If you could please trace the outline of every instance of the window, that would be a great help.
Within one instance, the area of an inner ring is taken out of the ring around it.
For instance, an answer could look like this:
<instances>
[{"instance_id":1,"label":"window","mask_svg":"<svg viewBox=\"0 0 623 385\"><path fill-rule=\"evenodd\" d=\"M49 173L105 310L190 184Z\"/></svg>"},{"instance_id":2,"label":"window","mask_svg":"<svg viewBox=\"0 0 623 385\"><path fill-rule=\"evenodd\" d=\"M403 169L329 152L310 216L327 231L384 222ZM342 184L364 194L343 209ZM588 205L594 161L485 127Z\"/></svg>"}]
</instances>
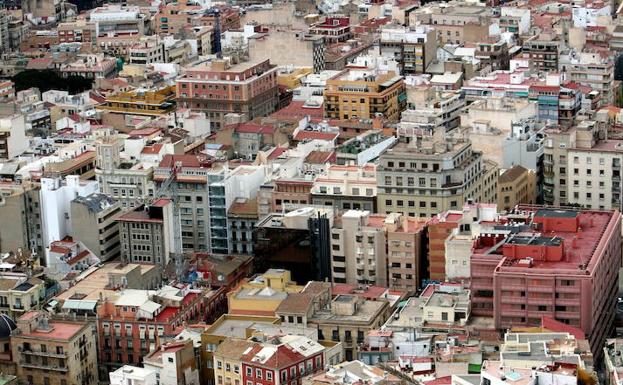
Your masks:
<instances>
[{"instance_id":1,"label":"window","mask_svg":"<svg viewBox=\"0 0 623 385\"><path fill-rule=\"evenodd\" d=\"M267 371L266 374L266 380L268 381L272 381L272 373L271 371Z\"/></svg>"},{"instance_id":2,"label":"window","mask_svg":"<svg viewBox=\"0 0 623 385\"><path fill-rule=\"evenodd\" d=\"M385 204L387 205L385 206L391 206L392 204L392 200L388 200L390 199L386 200Z\"/></svg>"},{"instance_id":3,"label":"window","mask_svg":"<svg viewBox=\"0 0 623 385\"><path fill-rule=\"evenodd\" d=\"M256 369L256 373L255 371L256 376L258 379L262 379L262 370L260 369Z\"/></svg>"},{"instance_id":4,"label":"window","mask_svg":"<svg viewBox=\"0 0 623 385\"><path fill-rule=\"evenodd\" d=\"M252 376L252 368L250 367L246 367L246 375L248 376Z\"/></svg>"},{"instance_id":5,"label":"window","mask_svg":"<svg viewBox=\"0 0 623 385\"><path fill-rule=\"evenodd\" d=\"M217 361L217 369L222 369L222 363L221 361Z\"/></svg>"},{"instance_id":6,"label":"window","mask_svg":"<svg viewBox=\"0 0 623 385\"><path fill-rule=\"evenodd\" d=\"M229 363L226 363L225 368L225 369L227 372L231 371L231 367Z\"/></svg>"}]
</instances>

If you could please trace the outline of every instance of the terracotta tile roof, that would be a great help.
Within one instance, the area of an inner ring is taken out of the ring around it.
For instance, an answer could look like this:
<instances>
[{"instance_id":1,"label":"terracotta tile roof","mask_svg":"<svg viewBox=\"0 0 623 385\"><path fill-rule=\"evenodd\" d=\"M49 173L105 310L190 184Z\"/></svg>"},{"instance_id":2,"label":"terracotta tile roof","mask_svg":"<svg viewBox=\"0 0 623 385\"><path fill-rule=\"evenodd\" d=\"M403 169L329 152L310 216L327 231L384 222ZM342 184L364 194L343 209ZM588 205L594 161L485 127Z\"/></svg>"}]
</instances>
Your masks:
<instances>
[{"instance_id":1,"label":"terracotta tile roof","mask_svg":"<svg viewBox=\"0 0 623 385\"><path fill-rule=\"evenodd\" d=\"M276 310L277 313L287 313L306 314L312 304L312 296L307 293L289 293L287 297L280 304Z\"/></svg>"},{"instance_id":2,"label":"terracotta tile roof","mask_svg":"<svg viewBox=\"0 0 623 385\"><path fill-rule=\"evenodd\" d=\"M514 181L522 175L528 171L526 168L520 165L516 165L506 170L503 174L499 176L498 181L498 183L508 183Z\"/></svg>"},{"instance_id":3,"label":"terracotta tile roof","mask_svg":"<svg viewBox=\"0 0 623 385\"><path fill-rule=\"evenodd\" d=\"M235 127L235 132L240 133L246 133L267 134L273 134L275 131L275 127L270 125L263 125L255 123L248 122L246 123L241 123Z\"/></svg>"},{"instance_id":4,"label":"terracotta tile roof","mask_svg":"<svg viewBox=\"0 0 623 385\"><path fill-rule=\"evenodd\" d=\"M305 163L316 164L323 164L329 162L334 162L336 157L335 152L331 151L311 151L305 160Z\"/></svg>"}]
</instances>

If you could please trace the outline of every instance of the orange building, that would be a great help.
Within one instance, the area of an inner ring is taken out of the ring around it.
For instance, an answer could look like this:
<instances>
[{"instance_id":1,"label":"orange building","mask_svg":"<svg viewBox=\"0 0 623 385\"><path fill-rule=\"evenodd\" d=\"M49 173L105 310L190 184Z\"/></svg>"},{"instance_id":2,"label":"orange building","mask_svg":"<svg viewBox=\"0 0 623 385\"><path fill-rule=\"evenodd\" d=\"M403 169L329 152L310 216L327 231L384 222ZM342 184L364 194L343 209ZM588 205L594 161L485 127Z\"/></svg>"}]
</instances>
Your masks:
<instances>
[{"instance_id":1,"label":"orange building","mask_svg":"<svg viewBox=\"0 0 623 385\"><path fill-rule=\"evenodd\" d=\"M454 228L458 227L458 223L463 217L462 212L454 211L447 211L431 219L428 224L428 234L429 242L428 246L429 252L428 268L429 278L432 280L445 281L445 241Z\"/></svg>"}]
</instances>

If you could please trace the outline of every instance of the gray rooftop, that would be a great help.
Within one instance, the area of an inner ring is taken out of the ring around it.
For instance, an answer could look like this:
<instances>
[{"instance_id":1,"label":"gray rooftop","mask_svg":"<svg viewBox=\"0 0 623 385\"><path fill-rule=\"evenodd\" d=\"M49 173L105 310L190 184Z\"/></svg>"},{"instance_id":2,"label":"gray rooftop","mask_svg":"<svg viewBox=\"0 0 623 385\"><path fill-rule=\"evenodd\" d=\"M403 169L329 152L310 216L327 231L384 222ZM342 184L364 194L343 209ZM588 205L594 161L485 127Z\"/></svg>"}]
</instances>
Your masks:
<instances>
[{"instance_id":1,"label":"gray rooftop","mask_svg":"<svg viewBox=\"0 0 623 385\"><path fill-rule=\"evenodd\" d=\"M98 193L94 193L84 197L79 196L72 201L74 202L86 206L88 210L94 213L98 213L106 210L116 204L116 201L112 198L104 194Z\"/></svg>"}]
</instances>

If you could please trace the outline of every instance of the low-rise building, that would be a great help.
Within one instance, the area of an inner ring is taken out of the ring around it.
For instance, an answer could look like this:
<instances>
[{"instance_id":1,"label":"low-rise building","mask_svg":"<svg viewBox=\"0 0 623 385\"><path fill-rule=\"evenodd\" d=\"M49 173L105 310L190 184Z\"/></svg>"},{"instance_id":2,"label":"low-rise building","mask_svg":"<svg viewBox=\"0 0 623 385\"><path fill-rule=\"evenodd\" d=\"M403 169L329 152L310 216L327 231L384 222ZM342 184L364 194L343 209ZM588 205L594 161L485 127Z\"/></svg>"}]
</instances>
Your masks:
<instances>
[{"instance_id":1,"label":"low-rise building","mask_svg":"<svg viewBox=\"0 0 623 385\"><path fill-rule=\"evenodd\" d=\"M376 212L376 166L373 164L367 164L363 166L337 165L331 165L326 169L325 173L316 177L311 190L312 199L311 203L317 205L331 206L336 210L364 210Z\"/></svg>"},{"instance_id":2,"label":"low-rise building","mask_svg":"<svg viewBox=\"0 0 623 385\"><path fill-rule=\"evenodd\" d=\"M535 172L520 165L516 165L509 169L503 171L500 175L497 182L498 188L497 197L498 199L497 204L499 210L509 211L519 204L536 204L536 176Z\"/></svg>"},{"instance_id":3,"label":"low-rise building","mask_svg":"<svg viewBox=\"0 0 623 385\"><path fill-rule=\"evenodd\" d=\"M150 353L143 358L143 365L146 370L151 370L156 373L157 383L163 385L176 385L180 384L193 385L199 385L199 368L196 359L192 340L187 339L182 341L177 340L163 344L154 351Z\"/></svg>"},{"instance_id":4,"label":"low-rise building","mask_svg":"<svg viewBox=\"0 0 623 385\"><path fill-rule=\"evenodd\" d=\"M81 385L98 384L97 352L96 339L90 323L86 322L64 321L51 320L44 312L36 311L30 311L21 316L17 321L17 328L11 339L12 355L17 367L17 376L31 383Z\"/></svg>"}]
</instances>

